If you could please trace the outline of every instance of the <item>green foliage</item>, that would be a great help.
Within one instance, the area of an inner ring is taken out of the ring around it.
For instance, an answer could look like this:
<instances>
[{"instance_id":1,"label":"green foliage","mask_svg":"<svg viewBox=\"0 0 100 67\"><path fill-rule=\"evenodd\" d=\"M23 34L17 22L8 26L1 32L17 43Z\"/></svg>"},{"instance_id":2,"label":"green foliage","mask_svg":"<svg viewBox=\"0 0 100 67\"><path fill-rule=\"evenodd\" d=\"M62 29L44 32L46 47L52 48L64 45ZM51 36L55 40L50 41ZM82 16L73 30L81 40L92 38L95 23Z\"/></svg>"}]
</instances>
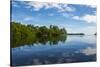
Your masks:
<instances>
[{"instance_id":1,"label":"green foliage","mask_svg":"<svg viewBox=\"0 0 100 67\"><path fill-rule=\"evenodd\" d=\"M12 45L10 46L14 47L19 46L23 44L27 44L32 43L30 44L35 43L39 43L40 42L44 44L49 41L51 42L49 43L57 43L57 41L60 41L58 40L63 41L65 40L64 35L65 37L67 33L65 29L63 28L60 29L58 26L49 25L51 26L48 28L45 26L40 26L42 27L31 25L32 24L26 25L19 23L15 22L11 22L11 43Z\"/></svg>"}]
</instances>

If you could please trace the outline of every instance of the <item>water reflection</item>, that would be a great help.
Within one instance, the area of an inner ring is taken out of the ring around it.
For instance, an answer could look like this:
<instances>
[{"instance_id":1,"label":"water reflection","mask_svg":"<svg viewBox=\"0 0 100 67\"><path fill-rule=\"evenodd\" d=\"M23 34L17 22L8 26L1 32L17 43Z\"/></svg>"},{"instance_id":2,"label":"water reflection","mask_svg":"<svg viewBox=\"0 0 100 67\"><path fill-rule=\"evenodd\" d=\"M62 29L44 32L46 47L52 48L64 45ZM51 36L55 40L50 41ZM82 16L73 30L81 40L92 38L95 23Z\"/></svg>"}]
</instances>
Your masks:
<instances>
[{"instance_id":1,"label":"water reflection","mask_svg":"<svg viewBox=\"0 0 100 67\"><path fill-rule=\"evenodd\" d=\"M97 61L96 60L96 36L67 36L69 37L63 38L62 39L62 40L58 38L56 41L57 41L56 45L52 46L50 45L51 43L50 44L49 40L43 40L46 41L45 45L42 45L45 43L39 43L41 42L43 41L38 41L38 43L34 43L34 45L26 45L28 44L14 48L12 48L12 64L10 65L14 66L31 65L46 64L51 64L66 63L81 62ZM54 40L52 39L51 41L53 42L52 45L56 43L52 41L55 41L55 38ZM67 40L65 39L67 38Z\"/></svg>"},{"instance_id":2,"label":"water reflection","mask_svg":"<svg viewBox=\"0 0 100 67\"><path fill-rule=\"evenodd\" d=\"M41 37L33 39L34 38L26 38L21 40L15 41L12 40L12 44L11 47L13 48L26 45L26 44L29 45L36 45L34 44L38 45L41 44L42 45L46 45L48 43L50 45L57 45L59 41L60 42L64 42L68 39L67 38L66 36L54 36L49 38L47 37Z\"/></svg>"},{"instance_id":3,"label":"water reflection","mask_svg":"<svg viewBox=\"0 0 100 67\"><path fill-rule=\"evenodd\" d=\"M90 47L85 48L87 49L81 50L82 54L83 52L84 54L90 56L88 55L92 55L96 54L96 48Z\"/></svg>"}]
</instances>

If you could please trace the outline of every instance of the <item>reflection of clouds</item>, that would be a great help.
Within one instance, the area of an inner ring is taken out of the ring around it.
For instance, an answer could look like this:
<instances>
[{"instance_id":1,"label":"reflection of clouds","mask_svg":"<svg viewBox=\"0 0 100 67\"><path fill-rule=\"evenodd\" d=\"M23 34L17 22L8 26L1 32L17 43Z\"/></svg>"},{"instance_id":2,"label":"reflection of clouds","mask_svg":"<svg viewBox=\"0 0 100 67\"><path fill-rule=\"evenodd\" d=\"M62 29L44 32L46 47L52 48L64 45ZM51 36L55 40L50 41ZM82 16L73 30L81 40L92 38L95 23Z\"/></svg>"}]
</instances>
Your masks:
<instances>
[{"instance_id":1,"label":"reflection of clouds","mask_svg":"<svg viewBox=\"0 0 100 67\"><path fill-rule=\"evenodd\" d=\"M63 63L63 58L61 58L57 60L59 61L56 63Z\"/></svg>"},{"instance_id":2,"label":"reflection of clouds","mask_svg":"<svg viewBox=\"0 0 100 67\"><path fill-rule=\"evenodd\" d=\"M96 36L94 36L94 37L90 35L91 36L87 36L83 37L84 40L83 41L90 44L96 44Z\"/></svg>"},{"instance_id":3,"label":"reflection of clouds","mask_svg":"<svg viewBox=\"0 0 100 67\"><path fill-rule=\"evenodd\" d=\"M73 59L65 59L66 62L72 62L76 60Z\"/></svg>"},{"instance_id":4,"label":"reflection of clouds","mask_svg":"<svg viewBox=\"0 0 100 67\"><path fill-rule=\"evenodd\" d=\"M46 64L50 64L50 61L45 60L44 63Z\"/></svg>"},{"instance_id":5,"label":"reflection of clouds","mask_svg":"<svg viewBox=\"0 0 100 67\"><path fill-rule=\"evenodd\" d=\"M33 59L33 63L38 65L41 64L43 64L37 59Z\"/></svg>"},{"instance_id":6,"label":"reflection of clouds","mask_svg":"<svg viewBox=\"0 0 100 67\"><path fill-rule=\"evenodd\" d=\"M69 53L62 53L62 57L69 57L70 56Z\"/></svg>"},{"instance_id":7,"label":"reflection of clouds","mask_svg":"<svg viewBox=\"0 0 100 67\"><path fill-rule=\"evenodd\" d=\"M73 41L78 42L82 42L87 43L92 45L96 45L96 36L90 35L86 35L82 36L80 35L81 36L76 35L78 36L71 35L73 36L69 35L66 41L67 43L70 42L68 43L73 43Z\"/></svg>"},{"instance_id":8,"label":"reflection of clouds","mask_svg":"<svg viewBox=\"0 0 100 67\"><path fill-rule=\"evenodd\" d=\"M74 56L74 54L72 53L62 53L62 57L67 57Z\"/></svg>"},{"instance_id":9,"label":"reflection of clouds","mask_svg":"<svg viewBox=\"0 0 100 67\"><path fill-rule=\"evenodd\" d=\"M96 48L93 48L89 47L87 48L83 50L82 49L82 53L84 53L86 55L92 55L96 54Z\"/></svg>"},{"instance_id":10,"label":"reflection of clouds","mask_svg":"<svg viewBox=\"0 0 100 67\"><path fill-rule=\"evenodd\" d=\"M50 54L50 55L47 56L49 57L54 57L54 54Z\"/></svg>"},{"instance_id":11,"label":"reflection of clouds","mask_svg":"<svg viewBox=\"0 0 100 67\"><path fill-rule=\"evenodd\" d=\"M62 58L58 59L58 62L56 63L61 63L66 62L67 63L75 61L75 59L67 58Z\"/></svg>"}]
</instances>

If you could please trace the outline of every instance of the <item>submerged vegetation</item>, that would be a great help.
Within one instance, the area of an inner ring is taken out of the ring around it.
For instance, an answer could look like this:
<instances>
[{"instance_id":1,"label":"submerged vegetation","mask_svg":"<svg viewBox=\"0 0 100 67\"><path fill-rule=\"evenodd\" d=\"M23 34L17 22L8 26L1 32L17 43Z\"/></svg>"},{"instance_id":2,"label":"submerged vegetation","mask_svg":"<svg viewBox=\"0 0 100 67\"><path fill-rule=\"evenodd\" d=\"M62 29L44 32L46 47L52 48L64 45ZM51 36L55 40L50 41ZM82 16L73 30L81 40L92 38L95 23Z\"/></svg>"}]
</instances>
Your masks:
<instances>
[{"instance_id":1,"label":"submerged vegetation","mask_svg":"<svg viewBox=\"0 0 100 67\"><path fill-rule=\"evenodd\" d=\"M62 41L62 42L66 40L66 36L67 32L66 32L65 28L59 28L58 26L50 25L49 27L43 26L36 26L29 24L30 25L26 25L19 23L15 22L11 22L11 47L15 47L27 44L31 44L38 43L46 44L48 42L51 44L57 44L58 41Z\"/></svg>"}]
</instances>

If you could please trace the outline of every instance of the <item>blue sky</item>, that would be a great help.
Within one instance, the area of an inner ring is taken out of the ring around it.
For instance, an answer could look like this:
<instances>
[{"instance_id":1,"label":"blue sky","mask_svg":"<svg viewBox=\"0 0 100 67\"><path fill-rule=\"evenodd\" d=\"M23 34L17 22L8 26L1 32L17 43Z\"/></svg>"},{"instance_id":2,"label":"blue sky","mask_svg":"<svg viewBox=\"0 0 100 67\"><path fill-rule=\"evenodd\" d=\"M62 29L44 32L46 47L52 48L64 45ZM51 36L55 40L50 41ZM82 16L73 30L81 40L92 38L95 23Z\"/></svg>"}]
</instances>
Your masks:
<instances>
[{"instance_id":1,"label":"blue sky","mask_svg":"<svg viewBox=\"0 0 100 67\"><path fill-rule=\"evenodd\" d=\"M55 3L44 2L28 1L13 1L12 4L12 21L15 21L20 22L24 24L31 24L35 25L42 26L44 25L48 27L50 25L56 25L60 27L60 28L64 27L67 31L69 33L74 32L72 33L81 32L87 34L94 34L96 31L96 6L94 5L87 5L71 4Z\"/></svg>"}]
</instances>

